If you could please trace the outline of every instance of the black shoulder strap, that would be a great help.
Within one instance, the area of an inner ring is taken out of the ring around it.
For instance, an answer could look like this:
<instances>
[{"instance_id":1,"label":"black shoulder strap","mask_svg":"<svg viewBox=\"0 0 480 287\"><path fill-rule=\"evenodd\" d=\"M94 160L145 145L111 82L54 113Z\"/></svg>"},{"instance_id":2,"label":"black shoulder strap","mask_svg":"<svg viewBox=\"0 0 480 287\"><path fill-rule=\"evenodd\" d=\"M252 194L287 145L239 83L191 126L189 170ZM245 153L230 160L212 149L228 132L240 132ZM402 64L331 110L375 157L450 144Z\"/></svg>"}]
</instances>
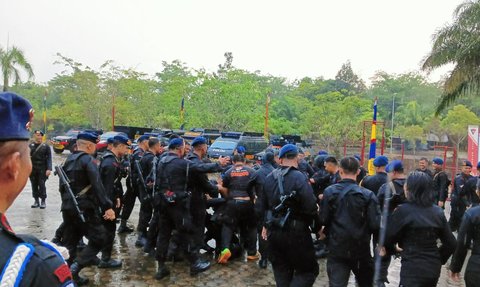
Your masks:
<instances>
[{"instance_id":1,"label":"black shoulder strap","mask_svg":"<svg viewBox=\"0 0 480 287\"><path fill-rule=\"evenodd\" d=\"M353 191L358 191L359 187L357 184L354 184L352 183L343 190L343 192L338 195L336 201L336 206L338 207L339 204L344 197L348 194Z\"/></svg>"},{"instance_id":2,"label":"black shoulder strap","mask_svg":"<svg viewBox=\"0 0 480 287\"><path fill-rule=\"evenodd\" d=\"M281 196L285 195L284 186L283 187L284 176L289 172L290 168L289 166L289 168L281 169L279 168L275 170L272 172L275 179L276 177L277 181L278 187L279 188L279 192Z\"/></svg>"}]
</instances>

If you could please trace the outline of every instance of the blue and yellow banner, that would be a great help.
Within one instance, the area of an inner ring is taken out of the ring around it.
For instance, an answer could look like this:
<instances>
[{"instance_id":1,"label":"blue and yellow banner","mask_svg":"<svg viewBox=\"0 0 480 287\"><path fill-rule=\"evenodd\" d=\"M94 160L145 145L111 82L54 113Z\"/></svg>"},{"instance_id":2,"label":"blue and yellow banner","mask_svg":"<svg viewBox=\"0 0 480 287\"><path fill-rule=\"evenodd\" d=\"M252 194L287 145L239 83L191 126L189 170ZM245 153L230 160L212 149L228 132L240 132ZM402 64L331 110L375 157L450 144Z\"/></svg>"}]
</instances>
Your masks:
<instances>
[{"instance_id":1,"label":"blue and yellow banner","mask_svg":"<svg viewBox=\"0 0 480 287\"><path fill-rule=\"evenodd\" d=\"M368 174L370 175L374 175L375 171L373 163L374 160L376 155L376 139L377 111L377 98L375 98L375 100L373 108L373 116L371 133L370 146L369 156L368 167Z\"/></svg>"}]
</instances>

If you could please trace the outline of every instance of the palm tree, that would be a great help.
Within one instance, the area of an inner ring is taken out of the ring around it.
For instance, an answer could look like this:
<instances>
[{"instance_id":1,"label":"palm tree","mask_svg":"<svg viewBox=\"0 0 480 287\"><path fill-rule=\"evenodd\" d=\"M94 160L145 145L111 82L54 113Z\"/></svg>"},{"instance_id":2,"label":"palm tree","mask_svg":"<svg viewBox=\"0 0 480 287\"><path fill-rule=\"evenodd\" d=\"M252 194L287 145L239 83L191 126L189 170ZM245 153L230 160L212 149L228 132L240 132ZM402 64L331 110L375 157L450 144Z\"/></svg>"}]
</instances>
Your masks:
<instances>
[{"instance_id":1,"label":"palm tree","mask_svg":"<svg viewBox=\"0 0 480 287\"><path fill-rule=\"evenodd\" d=\"M459 5L454 12L454 22L438 30L433 37L433 46L431 51L427 56L423 64L422 69L429 72L447 64L454 64L454 67L445 81L443 94L436 108L437 115L448 106L461 96L471 93L478 93L480 90L480 4L479 0L470 0Z\"/></svg>"},{"instance_id":2,"label":"palm tree","mask_svg":"<svg viewBox=\"0 0 480 287\"><path fill-rule=\"evenodd\" d=\"M27 61L22 50L14 46L6 50L0 47L0 65L1 73L3 77L3 91L7 91L9 87L9 80L13 77L15 84L17 84L20 80L20 68L25 70L30 80L34 75L31 64Z\"/></svg>"}]
</instances>

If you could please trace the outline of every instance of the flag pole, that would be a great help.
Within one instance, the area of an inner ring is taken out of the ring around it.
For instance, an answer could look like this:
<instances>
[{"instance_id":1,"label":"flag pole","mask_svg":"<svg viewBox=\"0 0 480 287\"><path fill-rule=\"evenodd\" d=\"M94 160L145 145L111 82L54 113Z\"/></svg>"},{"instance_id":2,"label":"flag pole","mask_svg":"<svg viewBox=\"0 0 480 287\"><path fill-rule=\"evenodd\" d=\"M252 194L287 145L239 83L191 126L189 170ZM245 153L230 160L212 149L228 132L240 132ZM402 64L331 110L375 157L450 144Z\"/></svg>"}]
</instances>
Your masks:
<instances>
[{"instance_id":1,"label":"flag pole","mask_svg":"<svg viewBox=\"0 0 480 287\"><path fill-rule=\"evenodd\" d=\"M46 142L47 134L47 119L46 115L47 111L47 107L46 100L48 92L48 89L45 89L43 100L43 120L44 128L43 126L44 133L43 138L43 142Z\"/></svg>"},{"instance_id":2,"label":"flag pole","mask_svg":"<svg viewBox=\"0 0 480 287\"><path fill-rule=\"evenodd\" d=\"M182 127L184 123L184 103L185 97L182 97L181 103L180 116L180 121L181 121L180 123Z\"/></svg>"},{"instance_id":3,"label":"flag pole","mask_svg":"<svg viewBox=\"0 0 480 287\"><path fill-rule=\"evenodd\" d=\"M376 155L376 134L377 114L377 97L375 97L374 101L373 112L372 127L371 131L370 148L369 154L368 169L368 174L370 175L374 175L375 173L375 169L373 163L374 160Z\"/></svg>"},{"instance_id":4,"label":"flag pole","mask_svg":"<svg viewBox=\"0 0 480 287\"><path fill-rule=\"evenodd\" d=\"M265 117L264 132L264 136L267 140L269 139L268 130L269 113L269 109L270 97L271 93L268 93L267 96L266 102Z\"/></svg>"}]
</instances>

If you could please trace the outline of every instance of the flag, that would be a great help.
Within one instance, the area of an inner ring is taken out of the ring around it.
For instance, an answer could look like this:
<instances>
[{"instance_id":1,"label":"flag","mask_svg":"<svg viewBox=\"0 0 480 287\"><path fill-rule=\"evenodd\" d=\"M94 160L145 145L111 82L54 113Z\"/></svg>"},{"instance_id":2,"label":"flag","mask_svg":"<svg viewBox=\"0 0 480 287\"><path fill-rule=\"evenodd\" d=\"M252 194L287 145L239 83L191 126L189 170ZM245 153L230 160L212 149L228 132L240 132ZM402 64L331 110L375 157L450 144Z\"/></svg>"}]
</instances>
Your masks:
<instances>
[{"instance_id":1,"label":"flag","mask_svg":"<svg viewBox=\"0 0 480 287\"><path fill-rule=\"evenodd\" d=\"M373 116L371 133L370 146L369 156L368 167L368 174L370 175L374 175L375 173L373 162L375 158L376 154L376 134L377 114L377 98L375 98L375 100L373 108Z\"/></svg>"},{"instance_id":2,"label":"flag","mask_svg":"<svg viewBox=\"0 0 480 287\"><path fill-rule=\"evenodd\" d=\"M182 96L181 105L180 112L180 116L181 124L184 124L184 102L185 98L183 97Z\"/></svg>"},{"instance_id":3,"label":"flag","mask_svg":"<svg viewBox=\"0 0 480 287\"><path fill-rule=\"evenodd\" d=\"M43 101L43 116L44 130L43 141L46 141L47 127L47 120L46 113L47 109L46 100L47 95L47 91L46 89L44 94Z\"/></svg>"}]
</instances>

